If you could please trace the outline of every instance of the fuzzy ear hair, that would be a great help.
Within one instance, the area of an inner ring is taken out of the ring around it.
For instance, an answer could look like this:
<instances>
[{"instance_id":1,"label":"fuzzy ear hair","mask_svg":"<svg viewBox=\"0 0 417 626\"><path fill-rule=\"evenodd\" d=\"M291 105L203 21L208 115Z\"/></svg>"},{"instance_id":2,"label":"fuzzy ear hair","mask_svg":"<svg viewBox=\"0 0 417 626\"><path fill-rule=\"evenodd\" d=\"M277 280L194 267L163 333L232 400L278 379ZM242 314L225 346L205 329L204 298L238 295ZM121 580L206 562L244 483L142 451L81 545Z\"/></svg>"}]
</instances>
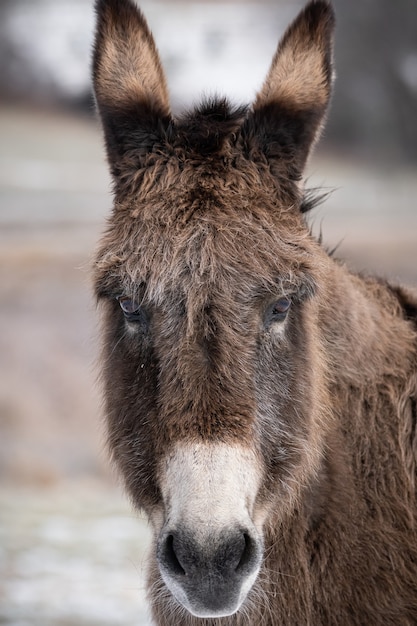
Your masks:
<instances>
[{"instance_id":1,"label":"fuzzy ear hair","mask_svg":"<svg viewBox=\"0 0 417 626\"><path fill-rule=\"evenodd\" d=\"M279 44L266 79L255 101L249 123L261 149L270 161L275 159L286 160L296 174L301 175L309 153L320 132L330 99L333 77L332 55L334 24L334 13L330 3L325 0L314 0L309 3L288 28Z\"/></svg>"},{"instance_id":2,"label":"fuzzy ear hair","mask_svg":"<svg viewBox=\"0 0 417 626\"><path fill-rule=\"evenodd\" d=\"M170 118L170 107L165 77L154 40L143 15L131 0L96 0L97 25L93 56L93 80L96 99L103 126L110 165L114 175L118 173L118 163L123 155L134 147L139 155L148 152L153 146L162 127L168 123Z\"/></svg>"}]
</instances>

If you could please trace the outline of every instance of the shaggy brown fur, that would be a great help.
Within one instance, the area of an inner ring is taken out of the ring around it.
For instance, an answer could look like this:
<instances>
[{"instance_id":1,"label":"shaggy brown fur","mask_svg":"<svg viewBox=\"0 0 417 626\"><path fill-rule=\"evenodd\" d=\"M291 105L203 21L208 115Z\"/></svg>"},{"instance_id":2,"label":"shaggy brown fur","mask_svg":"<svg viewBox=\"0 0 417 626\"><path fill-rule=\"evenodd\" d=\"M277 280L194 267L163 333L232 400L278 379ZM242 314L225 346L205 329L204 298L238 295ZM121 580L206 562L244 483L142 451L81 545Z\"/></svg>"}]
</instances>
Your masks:
<instances>
[{"instance_id":1,"label":"shaggy brown fur","mask_svg":"<svg viewBox=\"0 0 417 626\"><path fill-rule=\"evenodd\" d=\"M94 277L97 296L103 307L103 374L110 450L134 503L153 518L163 510L159 465L176 441L239 443L254 450L261 461L263 478L255 506L265 511L263 564L257 580L240 610L228 618L199 619L191 616L173 598L161 579L153 547L149 571L149 593L155 622L160 625L380 626L417 624L416 454L417 450L417 297L413 292L350 273L343 264L331 259L310 233L303 216L302 170L323 121L331 92L333 11L325 0L312 1L285 33L266 81L252 109L233 109L224 101L209 102L176 120L170 114L165 81L153 39L140 12L127 0L97 0L98 24L94 58L94 83L114 184L115 206L96 256ZM284 296L292 303L283 328L275 306Z\"/></svg>"}]
</instances>

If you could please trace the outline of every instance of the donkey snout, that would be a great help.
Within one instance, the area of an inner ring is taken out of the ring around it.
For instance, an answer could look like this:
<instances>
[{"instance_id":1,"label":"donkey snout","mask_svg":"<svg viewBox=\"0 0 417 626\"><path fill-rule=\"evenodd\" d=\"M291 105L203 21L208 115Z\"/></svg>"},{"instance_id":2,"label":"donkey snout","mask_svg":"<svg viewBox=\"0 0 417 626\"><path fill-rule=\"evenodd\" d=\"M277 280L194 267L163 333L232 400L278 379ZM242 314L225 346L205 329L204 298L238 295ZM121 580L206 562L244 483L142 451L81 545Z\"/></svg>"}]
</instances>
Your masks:
<instances>
[{"instance_id":1,"label":"donkey snout","mask_svg":"<svg viewBox=\"0 0 417 626\"><path fill-rule=\"evenodd\" d=\"M255 533L245 529L238 529L218 534L211 533L204 537L186 530L177 530L163 533L158 543L157 555L162 578L176 599L196 617L218 617L230 615L237 611L244 600L258 573L262 556L262 543Z\"/></svg>"}]
</instances>

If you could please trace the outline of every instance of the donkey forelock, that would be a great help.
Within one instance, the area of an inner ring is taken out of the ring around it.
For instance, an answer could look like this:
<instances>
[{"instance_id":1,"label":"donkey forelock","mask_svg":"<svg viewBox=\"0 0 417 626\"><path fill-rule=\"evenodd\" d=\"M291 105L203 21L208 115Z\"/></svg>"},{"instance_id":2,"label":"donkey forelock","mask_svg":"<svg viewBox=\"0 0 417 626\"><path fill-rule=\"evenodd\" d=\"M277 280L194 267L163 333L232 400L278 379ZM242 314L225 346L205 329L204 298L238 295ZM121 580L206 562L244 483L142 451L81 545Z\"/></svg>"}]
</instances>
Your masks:
<instances>
[{"instance_id":1,"label":"donkey forelock","mask_svg":"<svg viewBox=\"0 0 417 626\"><path fill-rule=\"evenodd\" d=\"M147 155L143 164L137 154L137 162L128 161L123 175L115 180L116 205L110 227L97 256L98 291L104 293L112 289L111 280L123 281L123 289L132 295L138 286L146 285L149 299L162 302L169 291L182 289L189 294L193 281L199 292L204 281L212 285L225 273L223 291L231 276L244 272L249 280L265 290L276 290L279 282L285 290L296 288L303 282L314 284L314 275L319 269L315 253L317 247L300 217L303 198L298 182L289 178L287 164L283 162L281 175L272 174L265 154L255 145L253 153L251 132L247 130L250 121L235 116L233 110L228 118L224 101L220 106L225 119L217 120L217 102L202 110L187 116L165 135L155 151Z\"/></svg>"}]
</instances>

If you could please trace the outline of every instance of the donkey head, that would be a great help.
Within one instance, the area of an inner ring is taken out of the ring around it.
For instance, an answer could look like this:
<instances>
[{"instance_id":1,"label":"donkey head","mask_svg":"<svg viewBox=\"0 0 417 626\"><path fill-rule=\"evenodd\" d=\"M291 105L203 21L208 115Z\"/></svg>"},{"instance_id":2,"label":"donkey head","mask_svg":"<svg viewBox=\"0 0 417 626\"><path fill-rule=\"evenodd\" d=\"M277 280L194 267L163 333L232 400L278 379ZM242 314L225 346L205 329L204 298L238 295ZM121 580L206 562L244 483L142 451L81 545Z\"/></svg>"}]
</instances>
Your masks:
<instances>
[{"instance_id":1,"label":"donkey head","mask_svg":"<svg viewBox=\"0 0 417 626\"><path fill-rule=\"evenodd\" d=\"M96 256L95 283L97 297L103 303L104 359L103 375L110 449L134 503L144 509L152 523L155 539L152 581L194 615L204 617L229 616L241 607L261 568L264 538L272 513L283 518L296 508L301 491L312 480L320 462L327 400L317 323L322 278L327 257L310 235L302 214L308 208L300 182L307 157L320 131L330 96L332 75L331 58L333 11L325 0L311 2L288 29L277 50L269 74L252 108L231 108L225 100L208 101L194 111L174 119L171 113L165 80L156 47L142 15L130 0L97 0L98 23L94 56L94 85L114 184L115 206Z\"/></svg>"}]
</instances>

